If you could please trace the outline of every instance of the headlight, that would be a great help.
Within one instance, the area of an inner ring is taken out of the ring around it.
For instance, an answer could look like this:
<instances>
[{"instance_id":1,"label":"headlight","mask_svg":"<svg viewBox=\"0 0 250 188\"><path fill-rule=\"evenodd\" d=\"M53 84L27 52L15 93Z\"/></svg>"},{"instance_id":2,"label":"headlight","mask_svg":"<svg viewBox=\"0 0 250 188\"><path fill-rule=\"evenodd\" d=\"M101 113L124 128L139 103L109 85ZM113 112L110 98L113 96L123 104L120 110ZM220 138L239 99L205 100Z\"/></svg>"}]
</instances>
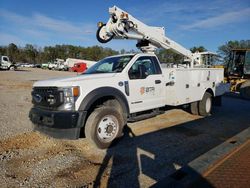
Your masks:
<instances>
[{"instance_id":1,"label":"headlight","mask_svg":"<svg viewBox=\"0 0 250 188\"><path fill-rule=\"evenodd\" d=\"M62 92L63 90L64 104L59 108L62 110L75 110L75 102L79 96L80 94L80 88L78 86L74 86L74 87L61 88Z\"/></svg>"}]
</instances>

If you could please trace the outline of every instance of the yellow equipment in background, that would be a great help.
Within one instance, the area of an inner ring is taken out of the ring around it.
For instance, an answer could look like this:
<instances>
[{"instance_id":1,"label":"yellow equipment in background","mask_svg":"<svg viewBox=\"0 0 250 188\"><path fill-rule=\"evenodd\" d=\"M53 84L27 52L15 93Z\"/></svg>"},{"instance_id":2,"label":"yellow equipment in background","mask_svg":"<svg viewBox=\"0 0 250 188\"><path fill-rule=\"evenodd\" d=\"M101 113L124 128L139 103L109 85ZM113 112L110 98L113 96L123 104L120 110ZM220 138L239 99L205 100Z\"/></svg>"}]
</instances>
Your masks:
<instances>
[{"instance_id":1,"label":"yellow equipment in background","mask_svg":"<svg viewBox=\"0 0 250 188\"><path fill-rule=\"evenodd\" d=\"M242 98L246 99L250 99L250 49L232 49L230 55L229 60L226 65L225 70L225 77L227 81L227 82L231 84L231 91L234 92L239 92Z\"/></svg>"}]
</instances>

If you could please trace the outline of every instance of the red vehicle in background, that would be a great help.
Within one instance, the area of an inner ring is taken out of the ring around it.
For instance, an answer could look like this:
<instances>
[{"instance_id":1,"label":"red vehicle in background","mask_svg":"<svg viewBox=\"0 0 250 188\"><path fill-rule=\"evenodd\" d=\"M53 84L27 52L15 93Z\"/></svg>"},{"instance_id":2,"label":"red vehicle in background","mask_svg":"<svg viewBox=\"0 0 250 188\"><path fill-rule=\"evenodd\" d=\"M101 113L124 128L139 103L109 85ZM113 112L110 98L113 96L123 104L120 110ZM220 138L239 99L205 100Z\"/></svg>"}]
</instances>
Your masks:
<instances>
[{"instance_id":1,"label":"red vehicle in background","mask_svg":"<svg viewBox=\"0 0 250 188\"><path fill-rule=\"evenodd\" d=\"M81 73L85 71L86 69L87 71L87 64L82 62L78 62L80 63L75 63L74 65L70 70L70 71L75 72L80 72Z\"/></svg>"}]
</instances>

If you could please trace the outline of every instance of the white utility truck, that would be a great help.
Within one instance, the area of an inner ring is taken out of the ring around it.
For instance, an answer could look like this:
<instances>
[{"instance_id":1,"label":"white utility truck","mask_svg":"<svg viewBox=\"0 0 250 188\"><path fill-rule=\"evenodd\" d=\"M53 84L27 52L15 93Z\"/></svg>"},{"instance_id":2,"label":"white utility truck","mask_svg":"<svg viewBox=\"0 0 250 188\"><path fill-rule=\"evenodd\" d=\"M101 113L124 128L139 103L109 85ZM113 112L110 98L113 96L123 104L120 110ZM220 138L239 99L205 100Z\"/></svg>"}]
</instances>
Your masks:
<instances>
[{"instance_id":1,"label":"white utility truck","mask_svg":"<svg viewBox=\"0 0 250 188\"><path fill-rule=\"evenodd\" d=\"M65 63L63 59L56 58L56 59L53 63L49 63L48 65L48 69L51 70L65 70L65 71L69 69L67 68L69 67L65 66Z\"/></svg>"},{"instance_id":2,"label":"white utility truck","mask_svg":"<svg viewBox=\"0 0 250 188\"><path fill-rule=\"evenodd\" d=\"M32 94L34 104L29 116L38 131L44 132L55 137L73 139L79 138L82 132L88 140L100 148L108 148L115 138L122 136L123 128L126 123L140 120L155 116L161 113L161 108L167 106L177 106L186 104L190 105L192 113L204 116L210 115L212 106L212 100L218 98L224 93L223 80L223 69L217 68L193 68L195 56L188 50L165 36L164 28L160 27L151 27L146 25L124 11L115 6L109 9L110 18L106 24L99 23L99 27L97 31L97 40L104 43L114 39L134 39L138 40L137 46L144 53L118 55L105 58L91 67L83 75L67 78L39 81L34 83ZM153 52L157 48L170 49L186 57L189 61L186 65L179 68L162 68L157 58Z\"/></svg>"},{"instance_id":3,"label":"white utility truck","mask_svg":"<svg viewBox=\"0 0 250 188\"><path fill-rule=\"evenodd\" d=\"M15 70L16 68L16 66L10 61L8 56L0 56L0 69L5 70Z\"/></svg>"}]
</instances>

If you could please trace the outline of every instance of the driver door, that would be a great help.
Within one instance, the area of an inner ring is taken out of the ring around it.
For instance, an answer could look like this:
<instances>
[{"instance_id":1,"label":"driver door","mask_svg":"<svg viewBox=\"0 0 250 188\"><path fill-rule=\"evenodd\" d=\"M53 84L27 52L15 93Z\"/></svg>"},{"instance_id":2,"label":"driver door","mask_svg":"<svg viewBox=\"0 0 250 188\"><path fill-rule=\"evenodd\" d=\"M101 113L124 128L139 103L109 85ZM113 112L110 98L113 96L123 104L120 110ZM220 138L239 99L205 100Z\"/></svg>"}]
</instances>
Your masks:
<instances>
[{"instance_id":1,"label":"driver door","mask_svg":"<svg viewBox=\"0 0 250 188\"><path fill-rule=\"evenodd\" d=\"M164 101L163 82L163 78L159 64L157 59L153 56L143 56L138 58L130 68L128 72L129 80L129 91L130 95L128 96L130 109L131 113L142 111L152 109L162 106L164 106L163 101Z\"/></svg>"}]
</instances>

